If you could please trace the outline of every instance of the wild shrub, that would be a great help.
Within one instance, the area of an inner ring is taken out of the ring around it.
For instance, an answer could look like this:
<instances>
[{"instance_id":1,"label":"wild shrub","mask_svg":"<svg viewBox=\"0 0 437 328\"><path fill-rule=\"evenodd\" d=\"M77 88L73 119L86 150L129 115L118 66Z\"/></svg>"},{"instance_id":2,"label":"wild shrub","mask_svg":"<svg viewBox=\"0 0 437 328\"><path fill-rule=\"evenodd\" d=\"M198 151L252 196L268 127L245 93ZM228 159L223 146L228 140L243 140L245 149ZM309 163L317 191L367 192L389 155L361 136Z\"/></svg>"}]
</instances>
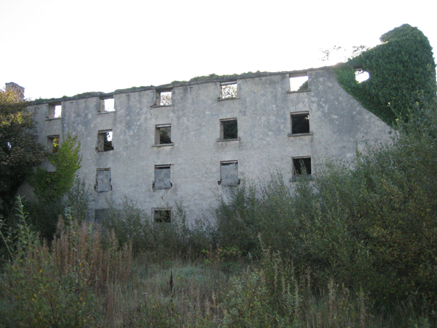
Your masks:
<instances>
[{"instance_id":1,"label":"wild shrub","mask_svg":"<svg viewBox=\"0 0 437 328\"><path fill-rule=\"evenodd\" d=\"M219 239L220 244L226 247L231 247L235 246L244 252L244 256L251 252L255 254L258 250L257 235L261 227L261 220L257 214L258 204L258 199L256 193L256 188L253 184L244 183L237 188L230 188L227 199L223 198L219 199L219 204L216 210L215 214Z\"/></svg>"},{"instance_id":2,"label":"wild shrub","mask_svg":"<svg viewBox=\"0 0 437 328\"><path fill-rule=\"evenodd\" d=\"M252 268L248 267L246 271L240 275L231 278L224 300L221 304L224 314L223 323L225 327L319 327L323 326L332 327L375 327L376 321L370 319L367 296L360 290L356 293L351 291L343 285L336 284L332 278L326 286L322 286L316 294L312 289L312 276L310 269L297 275L291 260L284 257L277 251L273 251L261 242L260 245L262 252L259 262Z\"/></svg>"},{"instance_id":3,"label":"wild shrub","mask_svg":"<svg viewBox=\"0 0 437 328\"><path fill-rule=\"evenodd\" d=\"M42 168L38 168L29 181L34 190L34 192L37 196L40 203L51 203L55 200L61 199L63 195L70 190L76 177L76 171L80 168L81 158L79 154L80 150L80 142L77 142L77 136L73 137L68 134L67 138L63 138L63 142L59 145L57 153L48 155L48 160L57 170L50 172Z\"/></svg>"},{"instance_id":4,"label":"wild shrub","mask_svg":"<svg viewBox=\"0 0 437 328\"><path fill-rule=\"evenodd\" d=\"M92 197L90 186L86 183L84 178L76 178L74 181L72 186L66 194L65 207L70 209L71 214L80 224L85 220L90 219L89 211L89 207Z\"/></svg>"},{"instance_id":5,"label":"wild shrub","mask_svg":"<svg viewBox=\"0 0 437 328\"><path fill-rule=\"evenodd\" d=\"M278 315L275 309L269 301L269 296L268 291L263 280L264 278L262 271L255 270L251 272L247 272L241 276L233 277L230 282L231 286L222 305L224 308L224 323L225 327L268 327L277 326Z\"/></svg>"},{"instance_id":6,"label":"wild shrub","mask_svg":"<svg viewBox=\"0 0 437 328\"><path fill-rule=\"evenodd\" d=\"M6 90L0 89L0 195L0 214L4 219L8 218L10 213L14 213L15 198L19 188L32 172L32 168L39 165L44 160L44 147L38 143L39 138L36 132L36 124L33 113L27 109L28 102L22 99L21 94L12 88L12 90Z\"/></svg>"},{"instance_id":7,"label":"wild shrub","mask_svg":"<svg viewBox=\"0 0 437 328\"><path fill-rule=\"evenodd\" d=\"M134 253L147 252L166 257L191 258L200 256L202 249L208 248L212 241L213 227L209 221L203 220L198 220L189 225L186 219L185 213L181 204L177 204L172 212L171 222L154 222L144 210L138 208L136 203L124 197L120 205L111 204L107 217L103 220L103 225L106 229L115 231L115 234L120 243L132 241Z\"/></svg>"},{"instance_id":8,"label":"wild shrub","mask_svg":"<svg viewBox=\"0 0 437 328\"><path fill-rule=\"evenodd\" d=\"M81 219L87 209L89 202L89 193L84 182L79 180L76 175L77 170L80 168L81 158L79 154L80 150L80 142L77 142L77 136L75 137L68 135L59 146L57 153L48 155L47 159L55 169L53 172L39 167L30 175L29 184L33 187L33 191L37 197L39 201L26 201L26 209L31 213L30 217L34 226L38 231L43 239L51 240L56 230L56 226L59 216L63 214L66 207L71 207L77 216L76 219ZM12 219L10 224L13 225Z\"/></svg>"},{"instance_id":9,"label":"wild shrub","mask_svg":"<svg viewBox=\"0 0 437 328\"><path fill-rule=\"evenodd\" d=\"M313 252L331 260L331 267L341 281L352 286L363 285L378 302L416 297L426 302L435 298L437 292L436 285L437 274L435 270L437 261L434 255L437 251L437 221L435 217L437 188L435 177L437 173L436 128L435 124L437 116L435 111L428 111L422 115L422 124L411 123L403 126L404 131L394 140L394 144L381 147L358 157L357 165L353 169L339 168L326 171L316 182L320 203L324 210L322 225L318 230L322 233L313 241L313 245L319 245ZM333 259L343 253L343 258L337 258L337 265L332 267ZM338 220L337 228L325 226Z\"/></svg>"},{"instance_id":10,"label":"wild shrub","mask_svg":"<svg viewBox=\"0 0 437 328\"><path fill-rule=\"evenodd\" d=\"M328 163L324 170L318 170L316 181L303 181L287 186L280 175L274 176L270 182L246 184L231 191L227 200L222 199L216 213L219 237L223 247L237 246L244 254L259 255L262 251L256 243L256 235L261 232L264 243L276 251L281 251L281 256L292 260L297 271L301 272L310 267L314 286L322 289L332 279L340 281L354 292L363 289L375 303L389 306L394 302L414 299L416 303L425 306L435 305L437 280L437 221L434 214L437 210L437 160L437 119L436 106L424 103L419 114L410 115L409 123L400 125L392 143L368 149L365 154L357 154L357 160L352 166L348 163Z\"/></svg>"},{"instance_id":11,"label":"wild shrub","mask_svg":"<svg viewBox=\"0 0 437 328\"><path fill-rule=\"evenodd\" d=\"M131 246L125 244L121 249L113 233L105 242L100 230L84 223L80 225L69 215L66 225L62 219L58 226L58 233L53 242L51 251L47 246L46 242L42 242L28 224L28 218L20 201L19 206L19 229L15 239L11 239L3 235L8 245L12 259L5 265L0 284L0 325L6 327L96 327L100 325L101 319L104 314L104 309L98 297L112 283L126 281L130 275L131 261Z\"/></svg>"},{"instance_id":12,"label":"wild shrub","mask_svg":"<svg viewBox=\"0 0 437 328\"><path fill-rule=\"evenodd\" d=\"M76 178L73 183L70 189L66 192L65 197L55 199L50 202L40 202L29 200L23 200L26 209L29 213L29 220L32 225L38 232L40 237L46 240L50 243L56 231L59 218L62 217L66 209L68 208L74 218L80 222L80 223L89 218L89 206L91 198L90 187L85 183L84 179ZM10 220L11 226L13 226L14 222Z\"/></svg>"},{"instance_id":13,"label":"wild shrub","mask_svg":"<svg viewBox=\"0 0 437 328\"><path fill-rule=\"evenodd\" d=\"M296 260L305 250L305 245L299 242L303 232L311 228L309 222L300 218L311 215L315 192L308 179L302 179L300 183L294 185L294 191L286 183L280 173L271 174L269 181L247 181L237 188L230 190L226 198L219 199L219 205L215 213L217 223L218 237L220 244L224 247L236 247L251 258L259 258L262 252L258 237L260 233L265 244L276 250L280 250L283 255ZM290 242L292 232L294 241Z\"/></svg>"}]
</instances>

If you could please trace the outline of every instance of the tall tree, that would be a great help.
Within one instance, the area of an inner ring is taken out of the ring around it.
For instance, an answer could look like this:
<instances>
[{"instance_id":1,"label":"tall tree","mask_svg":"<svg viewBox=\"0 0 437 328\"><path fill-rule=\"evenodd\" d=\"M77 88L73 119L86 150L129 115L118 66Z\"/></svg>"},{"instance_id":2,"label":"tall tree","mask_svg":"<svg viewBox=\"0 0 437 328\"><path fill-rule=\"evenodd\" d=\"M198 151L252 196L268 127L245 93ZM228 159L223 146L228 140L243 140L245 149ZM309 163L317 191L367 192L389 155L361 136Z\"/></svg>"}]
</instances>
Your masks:
<instances>
[{"instance_id":1,"label":"tall tree","mask_svg":"<svg viewBox=\"0 0 437 328\"><path fill-rule=\"evenodd\" d=\"M14 90L6 90L0 89L0 215L7 217L14 204L16 193L34 166L40 164L44 157L44 147L38 143L35 128L35 123L32 113L28 111L27 107L28 103Z\"/></svg>"}]
</instances>

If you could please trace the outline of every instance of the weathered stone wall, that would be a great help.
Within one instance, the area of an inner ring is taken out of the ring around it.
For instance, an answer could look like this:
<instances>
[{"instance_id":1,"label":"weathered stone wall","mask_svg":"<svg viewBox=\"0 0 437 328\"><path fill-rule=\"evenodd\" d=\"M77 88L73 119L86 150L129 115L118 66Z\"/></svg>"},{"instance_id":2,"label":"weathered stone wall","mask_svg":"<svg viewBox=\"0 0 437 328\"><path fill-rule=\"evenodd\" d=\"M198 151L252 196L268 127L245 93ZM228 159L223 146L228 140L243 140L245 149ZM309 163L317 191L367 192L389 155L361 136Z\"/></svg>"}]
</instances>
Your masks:
<instances>
[{"instance_id":1,"label":"weathered stone wall","mask_svg":"<svg viewBox=\"0 0 437 328\"><path fill-rule=\"evenodd\" d=\"M46 145L48 136L59 135L77 135L81 144L82 166L79 173L94 189L98 169L110 169L111 191L93 191L94 197L93 208L98 209L108 208L106 199L118 202L125 196L137 202L138 206L152 213L152 208L169 208L182 201L190 219L206 214L216 203L217 196L226 192L230 187L228 182L234 180L236 168L240 182L268 178L271 172L280 171L288 182L293 180L293 158L311 158L311 174L315 174L327 158L350 160L355 156L357 148L361 151L366 144L388 139L390 128L377 117L365 109L341 88L330 69L316 69L308 71L309 91L289 93L289 72L265 74L237 79L239 98L220 100L220 80L180 83L173 86L171 106L155 107L157 91L152 87L121 91L110 94L93 94L34 104L31 109L36 113L40 142ZM309 112L310 133L295 135L291 134L291 113ZM236 118L238 125L238 140L221 140L221 120ZM112 151L97 152L100 131L113 130ZM157 134L156 125L171 125L171 144L155 145ZM47 119L51 103L62 102L62 118ZM115 112L101 112L101 99L111 96L115 99ZM155 179L155 174L161 178L168 173L168 167L171 172L171 186ZM221 176L221 162L234 164L222 170L226 177ZM109 173L105 171L101 178L107 179Z\"/></svg>"}]
</instances>

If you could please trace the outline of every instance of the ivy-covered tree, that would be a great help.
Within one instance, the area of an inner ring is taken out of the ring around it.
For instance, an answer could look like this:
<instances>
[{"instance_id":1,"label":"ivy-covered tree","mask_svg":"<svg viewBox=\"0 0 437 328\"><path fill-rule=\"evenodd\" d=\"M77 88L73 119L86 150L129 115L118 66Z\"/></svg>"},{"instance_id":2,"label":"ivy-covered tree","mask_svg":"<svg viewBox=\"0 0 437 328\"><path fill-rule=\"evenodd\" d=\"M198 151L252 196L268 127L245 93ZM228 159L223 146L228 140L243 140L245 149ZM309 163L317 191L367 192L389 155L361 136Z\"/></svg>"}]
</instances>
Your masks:
<instances>
[{"instance_id":1,"label":"ivy-covered tree","mask_svg":"<svg viewBox=\"0 0 437 328\"><path fill-rule=\"evenodd\" d=\"M35 128L35 122L33 118L33 114L27 110L27 101L21 99L14 90L0 90L0 215L7 218L15 202L15 197L19 188L26 179L34 167L41 163L44 157L44 147L38 143Z\"/></svg>"},{"instance_id":2,"label":"ivy-covered tree","mask_svg":"<svg viewBox=\"0 0 437 328\"><path fill-rule=\"evenodd\" d=\"M380 39L382 44L363 52L347 62L336 67L338 79L343 88L366 108L388 124L394 126L397 119L406 120L410 115L410 111L415 110L418 103L431 104L435 97L436 69L431 46L426 36L418 28L405 24L382 35ZM368 72L371 77L367 80L360 83L355 80L355 69L361 69Z\"/></svg>"}]
</instances>

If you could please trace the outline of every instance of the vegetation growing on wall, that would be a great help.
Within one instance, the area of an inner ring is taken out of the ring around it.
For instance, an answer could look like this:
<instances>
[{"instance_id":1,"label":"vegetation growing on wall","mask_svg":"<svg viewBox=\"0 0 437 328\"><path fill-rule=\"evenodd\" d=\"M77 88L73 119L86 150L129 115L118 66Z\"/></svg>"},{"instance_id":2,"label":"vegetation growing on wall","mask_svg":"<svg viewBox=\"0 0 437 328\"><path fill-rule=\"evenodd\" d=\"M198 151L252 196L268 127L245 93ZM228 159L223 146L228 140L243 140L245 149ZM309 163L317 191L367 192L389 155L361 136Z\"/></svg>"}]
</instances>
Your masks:
<instances>
[{"instance_id":1,"label":"vegetation growing on wall","mask_svg":"<svg viewBox=\"0 0 437 328\"><path fill-rule=\"evenodd\" d=\"M431 46L426 36L418 28L405 24L382 35L380 39L382 44L364 52L336 68L338 79L343 88L362 104L366 108L392 127L397 118L405 119L416 102L429 102L435 95L434 89L436 82L435 64ZM359 84L355 79L355 71L358 67L370 73L370 79Z\"/></svg>"},{"instance_id":2,"label":"vegetation growing on wall","mask_svg":"<svg viewBox=\"0 0 437 328\"><path fill-rule=\"evenodd\" d=\"M230 80L247 77L256 76L257 74L261 74L261 72L260 71L254 72L248 72L239 74L219 75L213 73L209 75L195 77L190 79L189 81L191 82L196 81L207 81L212 80L210 81L221 80Z\"/></svg>"},{"instance_id":3,"label":"vegetation growing on wall","mask_svg":"<svg viewBox=\"0 0 437 328\"><path fill-rule=\"evenodd\" d=\"M81 158L79 154L80 148L80 141L76 147L76 142L77 136L72 138L69 134L59 147L58 153L49 155L48 160L56 169L53 173L39 167L31 180L31 184L40 202L45 203L49 203L61 198L72 187L76 174L76 172L80 167Z\"/></svg>"}]
</instances>

